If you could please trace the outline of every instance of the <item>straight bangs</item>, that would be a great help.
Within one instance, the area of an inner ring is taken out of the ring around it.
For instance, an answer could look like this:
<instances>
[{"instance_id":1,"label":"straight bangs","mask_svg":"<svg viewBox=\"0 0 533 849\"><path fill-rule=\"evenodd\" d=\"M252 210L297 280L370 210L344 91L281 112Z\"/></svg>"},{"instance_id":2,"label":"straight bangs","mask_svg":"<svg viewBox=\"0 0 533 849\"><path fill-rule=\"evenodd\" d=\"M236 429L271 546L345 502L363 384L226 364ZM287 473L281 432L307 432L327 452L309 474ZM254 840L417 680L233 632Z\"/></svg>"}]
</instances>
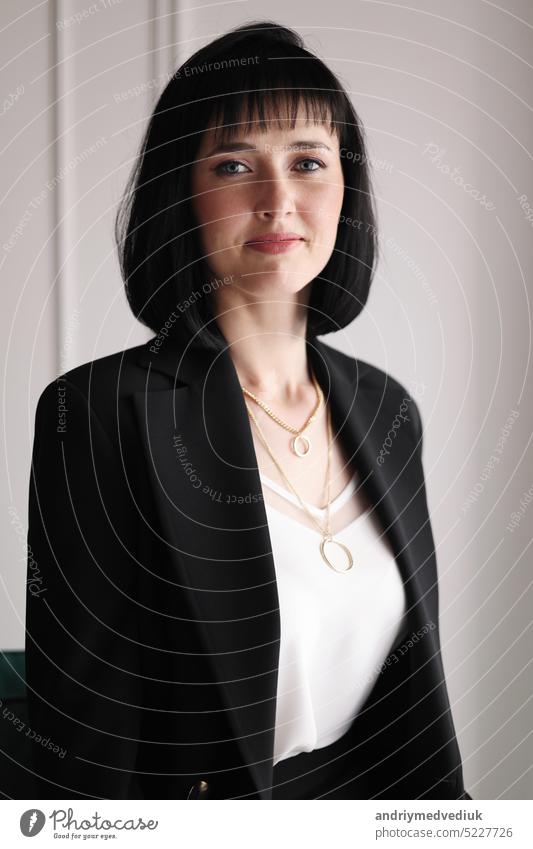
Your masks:
<instances>
[{"instance_id":1,"label":"straight bangs","mask_svg":"<svg viewBox=\"0 0 533 849\"><path fill-rule=\"evenodd\" d=\"M298 81L287 65L273 63L268 71L274 71L275 81L271 81L271 74L267 75L264 67L257 67L246 75L248 79L240 81L243 90L218 96L208 124L214 131L216 143L233 140L237 135L253 130L265 132L274 126L280 129L294 129L298 117L304 117L306 123L327 126L331 135L336 134L340 138L347 117L345 104L341 95L328 93L319 86L311 87L308 80L306 86ZM296 63L295 67L302 73L303 63Z\"/></svg>"}]
</instances>

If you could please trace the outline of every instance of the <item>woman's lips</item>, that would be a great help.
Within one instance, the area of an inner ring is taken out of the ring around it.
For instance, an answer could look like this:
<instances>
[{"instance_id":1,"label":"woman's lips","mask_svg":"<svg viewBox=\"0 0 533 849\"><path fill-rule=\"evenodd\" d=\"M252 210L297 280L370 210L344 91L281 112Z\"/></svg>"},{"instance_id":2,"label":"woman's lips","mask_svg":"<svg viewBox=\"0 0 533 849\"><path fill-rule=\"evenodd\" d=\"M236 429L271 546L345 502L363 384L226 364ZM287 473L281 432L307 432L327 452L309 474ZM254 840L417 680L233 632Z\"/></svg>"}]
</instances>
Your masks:
<instances>
[{"instance_id":1,"label":"woman's lips","mask_svg":"<svg viewBox=\"0 0 533 849\"><path fill-rule=\"evenodd\" d=\"M245 247L248 247L263 253L276 254L287 252L293 249L304 241L301 237L290 237L286 239L277 239L253 240L245 243Z\"/></svg>"}]
</instances>

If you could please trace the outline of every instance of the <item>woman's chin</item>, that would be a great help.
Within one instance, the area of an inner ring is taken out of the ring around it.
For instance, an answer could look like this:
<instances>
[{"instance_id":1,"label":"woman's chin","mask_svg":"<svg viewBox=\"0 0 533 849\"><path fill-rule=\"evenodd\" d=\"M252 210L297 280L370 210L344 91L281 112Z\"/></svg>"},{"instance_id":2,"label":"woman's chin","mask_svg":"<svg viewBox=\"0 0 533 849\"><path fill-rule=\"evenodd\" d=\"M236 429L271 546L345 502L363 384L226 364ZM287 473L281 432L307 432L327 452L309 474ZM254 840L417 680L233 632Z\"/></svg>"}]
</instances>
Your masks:
<instances>
[{"instance_id":1,"label":"woman's chin","mask_svg":"<svg viewBox=\"0 0 533 849\"><path fill-rule=\"evenodd\" d=\"M307 286L314 277L302 274L301 270L297 271L286 270L266 271L261 272L255 271L244 271L237 275L236 278L239 287L249 292L264 292L289 295L295 295Z\"/></svg>"}]
</instances>

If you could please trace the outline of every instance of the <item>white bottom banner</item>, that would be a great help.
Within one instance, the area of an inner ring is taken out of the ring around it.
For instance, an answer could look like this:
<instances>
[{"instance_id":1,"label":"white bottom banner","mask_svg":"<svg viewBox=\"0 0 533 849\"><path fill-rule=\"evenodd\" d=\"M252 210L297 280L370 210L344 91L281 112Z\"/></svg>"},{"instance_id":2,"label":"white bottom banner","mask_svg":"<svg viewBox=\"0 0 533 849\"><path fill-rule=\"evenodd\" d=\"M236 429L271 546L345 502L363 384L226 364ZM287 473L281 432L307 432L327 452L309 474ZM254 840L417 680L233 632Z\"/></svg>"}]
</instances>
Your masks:
<instances>
[{"instance_id":1,"label":"white bottom banner","mask_svg":"<svg viewBox=\"0 0 533 849\"><path fill-rule=\"evenodd\" d=\"M298 848L313 849L378 846L445 846L453 841L455 847L480 846L480 840L491 840L490 845L519 849L532 849L533 837L529 803L525 801L397 801L331 800L287 801L213 800L206 806L188 804L184 801L154 800L6 801L0 807L2 846L28 845L28 839L36 838L35 846L58 845L65 841L95 845L145 846L170 847L191 846L239 849L244 848L265 849L297 843Z\"/></svg>"}]
</instances>

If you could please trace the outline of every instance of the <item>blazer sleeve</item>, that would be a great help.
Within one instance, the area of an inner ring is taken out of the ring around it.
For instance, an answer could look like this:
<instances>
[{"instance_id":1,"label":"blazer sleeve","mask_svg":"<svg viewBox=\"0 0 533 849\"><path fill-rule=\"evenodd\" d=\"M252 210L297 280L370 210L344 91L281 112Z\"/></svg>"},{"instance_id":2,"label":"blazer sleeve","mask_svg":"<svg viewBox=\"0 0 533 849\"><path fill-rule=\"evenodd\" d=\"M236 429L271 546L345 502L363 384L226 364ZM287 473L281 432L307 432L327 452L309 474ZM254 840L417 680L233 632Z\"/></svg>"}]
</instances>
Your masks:
<instances>
[{"instance_id":1,"label":"blazer sleeve","mask_svg":"<svg viewBox=\"0 0 533 849\"><path fill-rule=\"evenodd\" d=\"M414 422L415 438L420 457L422 457L423 445L423 423L421 414L417 403L411 398L410 408L412 417ZM471 795L464 789L458 799L473 800ZM462 768L461 770L461 776L462 774Z\"/></svg>"},{"instance_id":2,"label":"blazer sleeve","mask_svg":"<svg viewBox=\"0 0 533 849\"><path fill-rule=\"evenodd\" d=\"M29 722L33 767L43 798L130 798L138 744L140 687L136 606L136 563L126 544L132 519L128 516L123 472L113 445L82 391L66 378L59 378L44 390L37 405L29 493L28 550L26 605L26 671Z\"/></svg>"}]
</instances>

